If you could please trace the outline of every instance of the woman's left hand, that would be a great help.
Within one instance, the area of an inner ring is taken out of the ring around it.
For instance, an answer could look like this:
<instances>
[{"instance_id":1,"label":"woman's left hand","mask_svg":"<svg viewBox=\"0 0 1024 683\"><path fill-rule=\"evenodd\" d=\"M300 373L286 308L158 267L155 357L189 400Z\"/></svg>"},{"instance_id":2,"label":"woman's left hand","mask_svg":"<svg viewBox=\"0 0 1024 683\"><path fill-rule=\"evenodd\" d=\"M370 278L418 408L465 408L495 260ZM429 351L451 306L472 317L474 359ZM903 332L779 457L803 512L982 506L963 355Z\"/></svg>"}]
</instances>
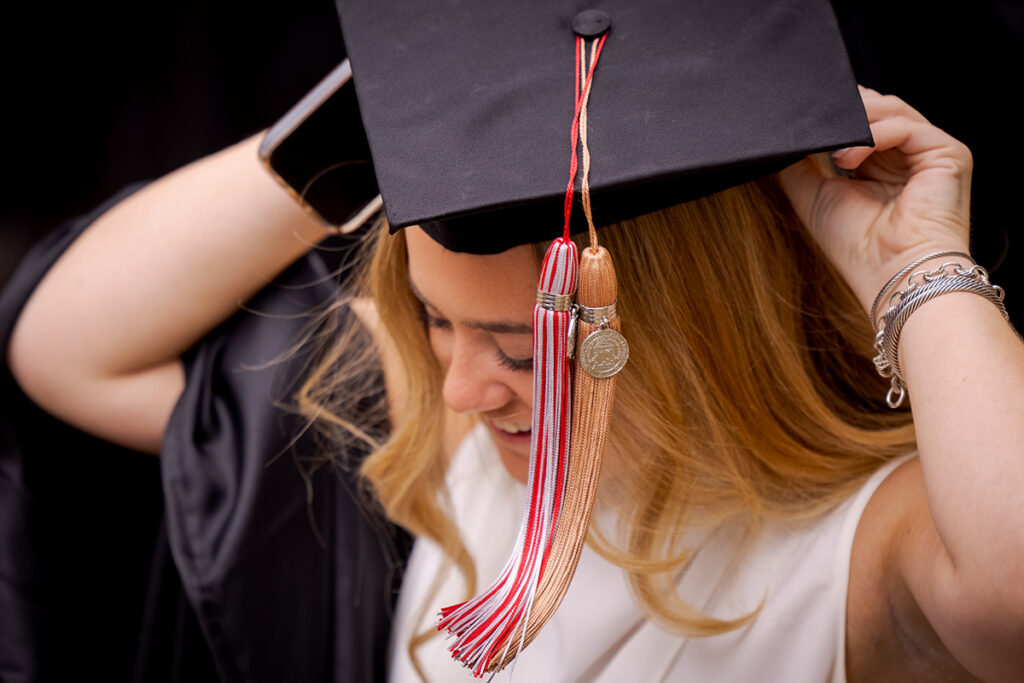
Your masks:
<instances>
[{"instance_id":1,"label":"woman's left hand","mask_svg":"<svg viewBox=\"0 0 1024 683\"><path fill-rule=\"evenodd\" d=\"M971 155L966 146L933 125L902 100L861 87L861 93L875 143L874 147L851 147L832 154L836 166L857 171L855 180L825 173L811 156L779 172L780 181L795 209L823 250L852 288L867 311L877 292L893 274L919 257L932 252L950 250L968 252Z\"/></svg>"}]
</instances>

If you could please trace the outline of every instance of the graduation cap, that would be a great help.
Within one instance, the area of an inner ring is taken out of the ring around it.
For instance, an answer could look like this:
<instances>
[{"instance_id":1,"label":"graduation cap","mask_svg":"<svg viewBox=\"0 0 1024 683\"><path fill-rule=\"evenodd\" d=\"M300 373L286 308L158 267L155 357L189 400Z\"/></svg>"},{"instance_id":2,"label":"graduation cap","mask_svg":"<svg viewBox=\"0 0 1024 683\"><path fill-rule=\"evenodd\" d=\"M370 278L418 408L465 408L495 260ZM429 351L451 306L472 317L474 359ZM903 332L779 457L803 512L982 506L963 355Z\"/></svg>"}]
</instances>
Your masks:
<instances>
[{"instance_id":1,"label":"graduation cap","mask_svg":"<svg viewBox=\"0 0 1024 683\"><path fill-rule=\"evenodd\" d=\"M521 1L447 0L443 3L338 0L344 38L352 66L356 92L391 230L418 224L449 250L494 254L517 244L553 239L559 232L570 155L568 128L573 112L573 27L589 9L601 28L601 16L610 26L597 81L588 105L589 140L594 157L589 178L595 223L604 225L698 197L774 172L813 152L871 143L871 136L834 15L826 0L669 0Z\"/></svg>"},{"instance_id":2,"label":"graduation cap","mask_svg":"<svg viewBox=\"0 0 1024 683\"><path fill-rule=\"evenodd\" d=\"M872 142L869 128L832 10L826 0L636 0L381 2L377 0L337 0L366 144L392 232L416 224L449 250L495 254L517 245L554 240L542 267L534 320L534 386L530 501L517 545L502 575L477 598L444 609L439 624L450 631L452 655L479 675L505 667L532 639L557 606L571 579L589 523L617 373L628 357L615 306L614 269L593 228L692 199L772 173L811 153ZM592 242L580 258L569 236L576 197L582 197Z\"/></svg>"}]
</instances>

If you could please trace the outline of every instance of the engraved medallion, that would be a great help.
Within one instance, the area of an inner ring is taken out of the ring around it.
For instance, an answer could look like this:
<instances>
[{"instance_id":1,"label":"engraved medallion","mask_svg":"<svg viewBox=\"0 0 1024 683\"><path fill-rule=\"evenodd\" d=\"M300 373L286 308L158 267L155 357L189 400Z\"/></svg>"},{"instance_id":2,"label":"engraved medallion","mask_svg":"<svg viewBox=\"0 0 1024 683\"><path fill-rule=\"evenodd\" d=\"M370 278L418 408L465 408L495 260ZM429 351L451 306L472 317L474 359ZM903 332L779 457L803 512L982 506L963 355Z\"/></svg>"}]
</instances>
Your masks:
<instances>
[{"instance_id":1,"label":"engraved medallion","mask_svg":"<svg viewBox=\"0 0 1024 683\"><path fill-rule=\"evenodd\" d=\"M596 378L606 378L617 374L626 364L629 354L629 349L627 341L621 334L610 328L603 328L593 332L581 343L579 350L579 362L587 373Z\"/></svg>"}]
</instances>

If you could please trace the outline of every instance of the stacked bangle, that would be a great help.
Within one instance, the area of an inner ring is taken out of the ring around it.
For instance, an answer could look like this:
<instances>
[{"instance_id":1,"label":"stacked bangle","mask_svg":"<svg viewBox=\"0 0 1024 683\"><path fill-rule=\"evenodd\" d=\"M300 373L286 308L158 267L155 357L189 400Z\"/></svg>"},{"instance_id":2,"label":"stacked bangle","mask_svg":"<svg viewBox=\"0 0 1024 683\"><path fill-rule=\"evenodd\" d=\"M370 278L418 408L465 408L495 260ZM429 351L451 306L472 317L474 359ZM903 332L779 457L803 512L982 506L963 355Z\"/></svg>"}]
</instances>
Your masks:
<instances>
[{"instance_id":1,"label":"stacked bangle","mask_svg":"<svg viewBox=\"0 0 1024 683\"><path fill-rule=\"evenodd\" d=\"M906 395L906 387L899 361L899 341L902 330L910 315L927 302L941 295L956 292L970 292L985 298L997 306L1004 318L1009 319L1003 302L1004 290L990 283L987 271L976 263L964 252L944 251L927 255L910 264L890 279L882 289L872 305L870 316L875 332L874 348L877 354L873 360L880 376L891 378L891 386L886 395L886 403L891 408L900 407ZM956 257L966 259L972 265L966 266L959 262L947 262L934 269L910 272L934 258ZM911 272L905 289L891 293L885 312L878 318L879 307L884 298L907 274Z\"/></svg>"}]
</instances>

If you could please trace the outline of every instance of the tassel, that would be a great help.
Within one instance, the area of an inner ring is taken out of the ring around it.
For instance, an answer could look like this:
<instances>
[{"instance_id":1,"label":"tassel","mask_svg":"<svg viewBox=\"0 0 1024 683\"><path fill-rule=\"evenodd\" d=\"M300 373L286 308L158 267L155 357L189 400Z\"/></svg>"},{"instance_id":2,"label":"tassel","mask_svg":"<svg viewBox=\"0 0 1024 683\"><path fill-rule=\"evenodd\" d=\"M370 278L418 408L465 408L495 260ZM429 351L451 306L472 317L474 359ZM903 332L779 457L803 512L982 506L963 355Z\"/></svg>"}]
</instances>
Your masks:
<instances>
[{"instance_id":1,"label":"tassel","mask_svg":"<svg viewBox=\"0 0 1024 683\"><path fill-rule=\"evenodd\" d=\"M496 581L477 598L442 609L438 627L449 631L451 655L479 677L511 664L553 614L571 582L590 523L614 390L614 379L600 379L577 371L576 384L584 399L576 408L572 406L572 377L568 349L571 325L576 322L572 299L577 286L578 250L569 237L572 200L577 167L576 148L580 135L584 145L583 203L592 238L581 267L586 268L585 301L585 306L614 306L616 282L608 253L598 246L591 213L588 181L589 155L586 146L586 107L596 64L607 35L592 42L589 68L581 39L576 40L575 109L570 137L572 152L564 209L563 236L551 243L541 268L533 324L534 354L531 459L527 485L530 497L512 555ZM607 335L618 323L613 311L599 324ZM582 323L584 357L595 326ZM581 420L581 429L573 427L576 420Z\"/></svg>"},{"instance_id":2,"label":"tassel","mask_svg":"<svg viewBox=\"0 0 1024 683\"><path fill-rule=\"evenodd\" d=\"M587 107L593 70L604 42L603 37L591 45L589 75L585 60L577 60L577 80L584 84L577 108L579 136L582 144L583 164L581 197L590 237L590 246L583 251L579 269L578 310L583 313L577 323L572 415L569 464L563 505L547 565L534 601L531 619L521 627L522 648L532 642L560 604L572 580L587 536L597 492L614 399L615 377L628 360L628 345L620 333L621 322L616 313L617 283L611 257L607 250L599 246L593 218L589 185L590 155L587 140ZM499 670L509 663L507 659L494 657L488 670Z\"/></svg>"},{"instance_id":3,"label":"tassel","mask_svg":"<svg viewBox=\"0 0 1024 683\"><path fill-rule=\"evenodd\" d=\"M514 635L522 640L522 649L530 644L554 613L568 589L576 569L588 532L597 491L614 399L615 377L595 377L578 366L574 372L573 403L569 461L562 507L548 559L525 631ZM583 250L579 268L578 302L583 306L594 308L611 306L615 303L617 288L614 269L609 252L601 246L591 246ZM578 321L576 359L581 362L580 349L593 332L606 328L619 332L621 320L616 316L603 325ZM499 670L508 664L510 659L495 655L488 667L488 671Z\"/></svg>"},{"instance_id":4,"label":"tassel","mask_svg":"<svg viewBox=\"0 0 1024 683\"><path fill-rule=\"evenodd\" d=\"M468 601L442 609L439 629L447 629L454 640L448 647L452 655L479 676L490 670L495 659L505 662L513 661L525 645L521 628L529 623L534 600L550 551L566 487L570 422L570 366L566 347L571 314L570 305L577 278L577 249L573 241L560 238L553 242L546 255L541 271L534 314L534 371L530 469L527 484L530 496L513 553L498 579L482 594Z\"/></svg>"}]
</instances>

